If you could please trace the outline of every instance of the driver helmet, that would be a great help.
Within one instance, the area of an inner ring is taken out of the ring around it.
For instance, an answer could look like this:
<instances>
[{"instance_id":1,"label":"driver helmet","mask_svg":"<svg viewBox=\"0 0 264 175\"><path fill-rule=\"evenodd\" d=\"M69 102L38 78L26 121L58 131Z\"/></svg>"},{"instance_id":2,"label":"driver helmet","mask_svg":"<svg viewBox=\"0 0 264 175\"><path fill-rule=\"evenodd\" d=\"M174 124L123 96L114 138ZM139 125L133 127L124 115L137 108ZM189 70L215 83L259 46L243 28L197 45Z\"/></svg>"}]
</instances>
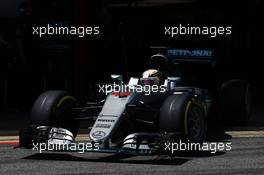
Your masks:
<instances>
[{"instance_id":1,"label":"driver helmet","mask_svg":"<svg viewBox=\"0 0 264 175\"><path fill-rule=\"evenodd\" d=\"M153 69L148 69L150 70L145 70L147 71L143 72L142 77L140 80L141 80L141 84L146 85L159 85L161 82L162 78L162 74L159 70Z\"/></svg>"}]
</instances>

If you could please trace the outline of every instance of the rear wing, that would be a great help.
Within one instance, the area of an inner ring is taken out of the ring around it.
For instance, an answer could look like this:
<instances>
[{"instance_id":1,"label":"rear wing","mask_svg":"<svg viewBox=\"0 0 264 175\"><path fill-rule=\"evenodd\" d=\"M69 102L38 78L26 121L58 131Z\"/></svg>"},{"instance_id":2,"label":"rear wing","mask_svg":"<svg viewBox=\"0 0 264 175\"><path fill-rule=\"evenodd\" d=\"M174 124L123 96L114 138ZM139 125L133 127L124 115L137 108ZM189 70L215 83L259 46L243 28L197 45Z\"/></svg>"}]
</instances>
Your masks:
<instances>
[{"instance_id":1,"label":"rear wing","mask_svg":"<svg viewBox=\"0 0 264 175\"><path fill-rule=\"evenodd\" d=\"M213 62L213 51L210 49L197 50L197 49L192 50L186 49L180 49L168 48L166 52L166 55L169 60L173 63L189 62L198 63L202 62L209 63Z\"/></svg>"},{"instance_id":2,"label":"rear wing","mask_svg":"<svg viewBox=\"0 0 264 175\"><path fill-rule=\"evenodd\" d=\"M156 53L150 58L153 59L156 57L163 55L166 59L167 58L168 63L172 64L187 63L207 63L211 64L215 62L215 58L212 49L184 49L165 47L151 47L152 51L152 53Z\"/></svg>"}]
</instances>

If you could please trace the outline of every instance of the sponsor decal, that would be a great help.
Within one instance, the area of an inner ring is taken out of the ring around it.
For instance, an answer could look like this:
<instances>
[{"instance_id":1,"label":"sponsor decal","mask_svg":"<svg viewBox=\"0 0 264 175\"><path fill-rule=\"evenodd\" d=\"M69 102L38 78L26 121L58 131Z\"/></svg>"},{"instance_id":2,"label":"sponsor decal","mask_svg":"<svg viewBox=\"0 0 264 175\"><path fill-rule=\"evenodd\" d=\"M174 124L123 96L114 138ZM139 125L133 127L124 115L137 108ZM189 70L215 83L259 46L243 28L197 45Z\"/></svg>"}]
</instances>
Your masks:
<instances>
[{"instance_id":1,"label":"sponsor decal","mask_svg":"<svg viewBox=\"0 0 264 175\"><path fill-rule=\"evenodd\" d=\"M115 122L115 120L105 119L99 119L96 121L101 122Z\"/></svg>"},{"instance_id":2,"label":"sponsor decal","mask_svg":"<svg viewBox=\"0 0 264 175\"><path fill-rule=\"evenodd\" d=\"M181 57L185 57L183 58L190 57L207 58L212 58L213 54L212 55L212 50L195 50L179 49L170 49L167 51L168 55L168 56Z\"/></svg>"},{"instance_id":3,"label":"sponsor decal","mask_svg":"<svg viewBox=\"0 0 264 175\"><path fill-rule=\"evenodd\" d=\"M101 138L105 136L107 134L103 131L95 131L97 132L93 132L92 135L94 138Z\"/></svg>"},{"instance_id":4,"label":"sponsor decal","mask_svg":"<svg viewBox=\"0 0 264 175\"><path fill-rule=\"evenodd\" d=\"M110 128L112 126L109 124L96 124L95 128Z\"/></svg>"}]
</instances>

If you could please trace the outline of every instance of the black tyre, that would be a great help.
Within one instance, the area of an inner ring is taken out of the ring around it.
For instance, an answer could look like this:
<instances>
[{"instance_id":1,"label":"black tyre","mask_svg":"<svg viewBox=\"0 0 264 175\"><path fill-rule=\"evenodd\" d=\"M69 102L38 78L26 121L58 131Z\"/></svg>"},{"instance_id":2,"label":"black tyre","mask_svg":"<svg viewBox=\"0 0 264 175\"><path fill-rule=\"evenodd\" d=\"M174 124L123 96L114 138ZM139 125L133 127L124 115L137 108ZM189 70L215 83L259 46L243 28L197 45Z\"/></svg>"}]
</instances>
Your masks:
<instances>
[{"instance_id":1,"label":"black tyre","mask_svg":"<svg viewBox=\"0 0 264 175\"><path fill-rule=\"evenodd\" d=\"M230 80L230 81L223 83L221 87L220 96L220 111L221 117L223 117L225 121L226 121L233 125L246 125L248 122L250 118L251 110L251 97L250 86L246 81L240 80Z\"/></svg>"},{"instance_id":2,"label":"black tyre","mask_svg":"<svg viewBox=\"0 0 264 175\"><path fill-rule=\"evenodd\" d=\"M173 95L169 96L164 102L161 108L159 122L159 127L161 132L166 132L183 133L188 142L193 142L202 143L205 139L207 130L205 114L204 109L200 103L192 99L189 94L185 93L187 94Z\"/></svg>"},{"instance_id":3,"label":"black tyre","mask_svg":"<svg viewBox=\"0 0 264 175\"><path fill-rule=\"evenodd\" d=\"M27 128L20 129L19 134L19 146L22 147L28 148L32 148L32 143L34 132L34 128L35 130L34 126L30 126Z\"/></svg>"},{"instance_id":4,"label":"black tyre","mask_svg":"<svg viewBox=\"0 0 264 175\"><path fill-rule=\"evenodd\" d=\"M48 126L61 127L66 129L72 132L73 135L76 136L79 128L79 122L73 120L72 109L72 108L77 106L75 99L66 92L62 91L48 91L43 93L38 97L33 106L31 116L31 123L32 125L41 126Z\"/></svg>"}]
</instances>

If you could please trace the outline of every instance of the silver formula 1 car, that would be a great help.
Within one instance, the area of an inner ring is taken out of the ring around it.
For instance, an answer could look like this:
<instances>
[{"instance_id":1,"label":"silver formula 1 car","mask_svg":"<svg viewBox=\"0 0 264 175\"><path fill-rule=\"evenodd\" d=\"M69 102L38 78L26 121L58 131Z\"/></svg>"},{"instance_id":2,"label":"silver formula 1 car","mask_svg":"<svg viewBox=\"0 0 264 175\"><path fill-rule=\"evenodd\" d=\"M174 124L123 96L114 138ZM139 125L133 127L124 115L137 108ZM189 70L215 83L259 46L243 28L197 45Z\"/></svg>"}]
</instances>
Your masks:
<instances>
[{"instance_id":1,"label":"silver formula 1 car","mask_svg":"<svg viewBox=\"0 0 264 175\"><path fill-rule=\"evenodd\" d=\"M47 91L40 95L33 105L31 117L31 124L29 128L20 131L20 147L31 147L35 143L55 143L72 144L78 132L80 121L87 120L91 122L90 130L88 134L90 139L91 143L96 143L100 149L95 151L116 152L129 151L134 153L145 152L151 153L164 151L164 143L174 141L181 140L187 142L203 143L206 138L207 124L208 116L217 115L211 111L216 111L226 117L236 117L236 121L244 122L249 118L250 105L249 86L245 81L237 80L233 80L223 83L217 96L208 89L190 86L186 86L181 76L170 76L160 77L161 72L155 69L151 69L143 73L143 77L139 78L131 77L129 82L125 84L121 75L111 75L114 84L107 86L104 90L104 86L99 87L102 91L107 90L109 91L106 99L97 103L88 103L84 106L79 107L74 97L63 91ZM210 52L196 50L192 51L167 49L167 55L158 53L151 57L151 61L166 59L173 57L173 62L179 64L185 61L193 62L195 57L198 62L209 62ZM211 109L217 105L219 110Z\"/></svg>"}]
</instances>

